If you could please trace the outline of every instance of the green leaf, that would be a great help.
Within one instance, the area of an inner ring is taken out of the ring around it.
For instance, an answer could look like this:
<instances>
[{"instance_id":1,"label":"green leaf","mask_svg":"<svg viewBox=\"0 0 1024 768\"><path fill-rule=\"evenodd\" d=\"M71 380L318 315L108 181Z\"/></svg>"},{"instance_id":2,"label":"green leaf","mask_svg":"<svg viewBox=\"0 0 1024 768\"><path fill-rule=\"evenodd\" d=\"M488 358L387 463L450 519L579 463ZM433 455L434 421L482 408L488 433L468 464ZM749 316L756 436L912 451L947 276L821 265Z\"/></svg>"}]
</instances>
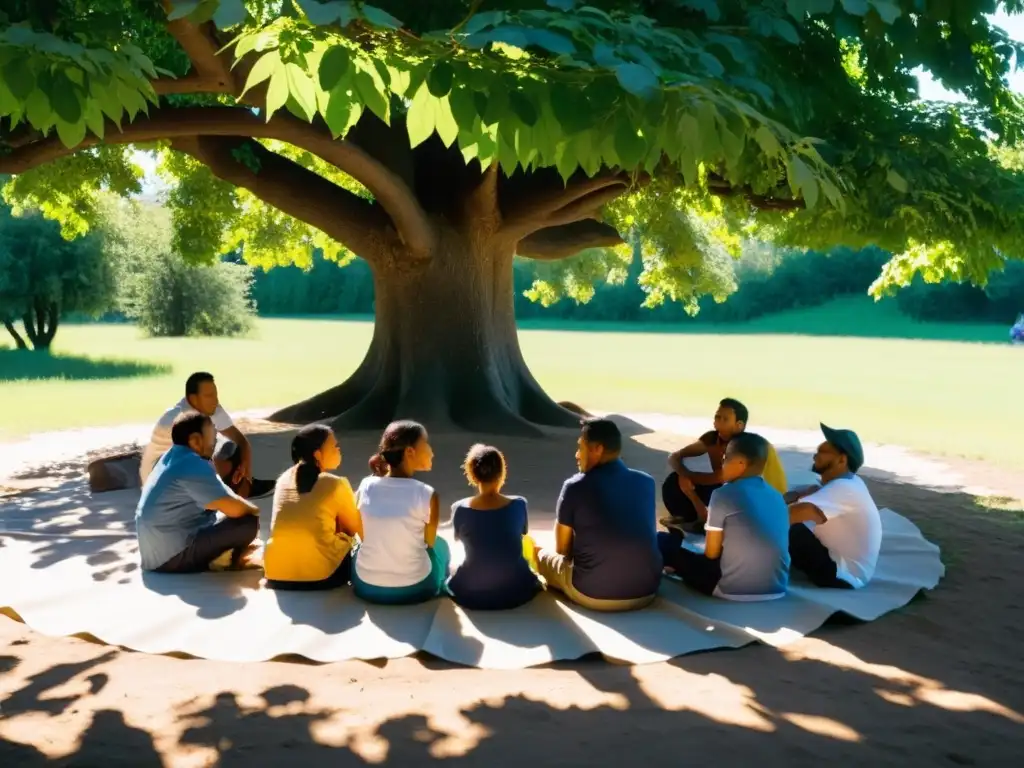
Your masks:
<instances>
[{"instance_id":1,"label":"green leaf","mask_svg":"<svg viewBox=\"0 0 1024 768\"><path fill-rule=\"evenodd\" d=\"M26 100L36 87L36 78L26 59L21 56L17 56L4 65L2 71L3 81L14 97L21 101Z\"/></svg>"},{"instance_id":2,"label":"green leaf","mask_svg":"<svg viewBox=\"0 0 1024 768\"><path fill-rule=\"evenodd\" d=\"M57 133L61 141L66 147L71 148L77 147L85 139L86 133L86 125L84 121L80 120L73 122L68 122L61 119L56 119L56 126Z\"/></svg>"},{"instance_id":3,"label":"green leaf","mask_svg":"<svg viewBox=\"0 0 1024 768\"><path fill-rule=\"evenodd\" d=\"M442 98L448 95L451 89L455 74L454 70L448 62L441 60L431 70L426 80L427 87L432 95L438 98Z\"/></svg>"},{"instance_id":4,"label":"green leaf","mask_svg":"<svg viewBox=\"0 0 1024 768\"><path fill-rule=\"evenodd\" d=\"M26 115L31 125L39 130L45 130L53 123L53 113L46 95L40 88L32 91L25 103Z\"/></svg>"},{"instance_id":5,"label":"green leaf","mask_svg":"<svg viewBox=\"0 0 1024 768\"><path fill-rule=\"evenodd\" d=\"M220 0L219 4L213 15L213 21L217 28L222 29L226 29L244 23L247 17L247 12L244 5L243 0Z\"/></svg>"},{"instance_id":6,"label":"green leaf","mask_svg":"<svg viewBox=\"0 0 1024 768\"><path fill-rule=\"evenodd\" d=\"M101 140L105 137L105 124L101 110L95 103L88 103L85 109L84 117L87 128Z\"/></svg>"},{"instance_id":7,"label":"green leaf","mask_svg":"<svg viewBox=\"0 0 1024 768\"><path fill-rule=\"evenodd\" d=\"M351 61L351 55L348 47L337 45L328 49L321 59L318 75L321 88L326 91L332 91L350 71Z\"/></svg>"},{"instance_id":8,"label":"green leaf","mask_svg":"<svg viewBox=\"0 0 1024 768\"><path fill-rule=\"evenodd\" d=\"M800 39L796 30L790 22L784 19L780 18L775 20L774 24L776 33L783 39L793 44L799 44Z\"/></svg>"},{"instance_id":9,"label":"green leaf","mask_svg":"<svg viewBox=\"0 0 1024 768\"><path fill-rule=\"evenodd\" d=\"M868 0L840 0L845 11L851 15L864 16L869 10Z\"/></svg>"},{"instance_id":10,"label":"green leaf","mask_svg":"<svg viewBox=\"0 0 1024 768\"><path fill-rule=\"evenodd\" d=\"M473 35L485 29L501 24L506 19L506 13L503 11L487 11L473 15L460 31L466 35Z\"/></svg>"},{"instance_id":11,"label":"green leaf","mask_svg":"<svg viewBox=\"0 0 1024 768\"><path fill-rule=\"evenodd\" d=\"M570 86L564 83L556 83L551 86L550 97L550 105L555 118L561 126L565 135L573 135L590 127L591 122L589 105L584 90L580 88Z\"/></svg>"},{"instance_id":12,"label":"green leaf","mask_svg":"<svg viewBox=\"0 0 1024 768\"><path fill-rule=\"evenodd\" d=\"M330 130L335 138L345 135L356 123L362 114L362 105L357 101L353 100L345 89L339 88L331 92L328 103L328 107L324 116Z\"/></svg>"},{"instance_id":13,"label":"green leaf","mask_svg":"<svg viewBox=\"0 0 1024 768\"><path fill-rule=\"evenodd\" d=\"M347 26L355 16L355 12L351 2L339 1L324 3L313 0L298 0L298 4L302 9L310 23L317 25L327 25L337 22L343 27Z\"/></svg>"},{"instance_id":14,"label":"green leaf","mask_svg":"<svg viewBox=\"0 0 1024 768\"><path fill-rule=\"evenodd\" d=\"M385 123L390 123L390 102L385 92L383 82L365 69L357 69L353 78L355 88L364 105Z\"/></svg>"},{"instance_id":15,"label":"green leaf","mask_svg":"<svg viewBox=\"0 0 1024 768\"><path fill-rule=\"evenodd\" d=\"M509 105L518 118L527 126L533 126L537 121L539 116L536 108L532 101L519 90L514 90L509 93Z\"/></svg>"},{"instance_id":16,"label":"green leaf","mask_svg":"<svg viewBox=\"0 0 1024 768\"><path fill-rule=\"evenodd\" d=\"M435 129L434 118L433 98L426 86L422 85L418 90L409 107L406 121L411 149L414 148L428 139Z\"/></svg>"},{"instance_id":17,"label":"green leaf","mask_svg":"<svg viewBox=\"0 0 1024 768\"><path fill-rule=\"evenodd\" d=\"M450 147L454 142L458 135L459 127L452 113L448 98L447 97L433 101L434 111L434 126L437 133L446 147Z\"/></svg>"},{"instance_id":18,"label":"green leaf","mask_svg":"<svg viewBox=\"0 0 1024 768\"><path fill-rule=\"evenodd\" d=\"M793 190L800 193L808 210L812 210L816 205L819 194L819 189L817 181L813 173L807 165L799 157L793 157L789 162L790 185Z\"/></svg>"},{"instance_id":19,"label":"green leaf","mask_svg":"<svg viewBox=\"0 0 1024 768\"><path fill-rule=\"evenodd\" d=\"M615 67L615 74L621 86L627 91L642 98L650 98L657 90L659 86L659 81L656 75L647 68L641 65L632 63L624 63Z\"/></svg>"},{"instance_id":20,"label":"green leaf","mask_svg":"<svg viewBox=\"0 0 1024 768\"><path fill-rule=\"evenodd\" d=\"M276 50L272 50L260 57L250 71L243 91L243 95L252 88L260 84L281 68L281 61L280 52Z\"/></svg>"},{"instance_id":21,"label":"green leaf","mask_svg":"<svg viewBox=\"0 0 1024 768\"><path fill-rule=\"evenodd\" d=\"M297 64L290 62L284 66L288 94L293 98L307 121L311 121L317 112L316 91L313 81L305 71ZM268 92L268 110L270 101L269 90Z\"/></svg>"},{"instance_id":22,"label":"green leaf","mask_svg":"<svg viewBox=\"0 0 1024 768\"><path fill-rule=\"evenodd\" d=\"M452 89L448 96L452 114L460 129L465 130L471 130L478 120L478 113L474 99L476 94L462 85Z\"/></svg>"},{"instance_id":23,"label":"green leaf","mask_svg":"<svg viewBox=\"0 0 1024 768\"><path fill-rule=\"evenodd\" d=\"M383 10L374 6L364 5L361 8L362 14L370 23L376 26L392 29L400 29L403 23L390 14Z\"/></svg>"},{"instance_id":24,"label":"green leaf","mask_svg":"<svg viewBox=\"0 0 1024 768\"><path fill-rule=\"evenodd\" d=\"M638 165L646 153L646 142L639 134L635 125L627 119L619 122L614 135L614 147L619 159L619 163L623 168L630 169Z\"/></svg>"},{"instance_id":25,"label":"green leaf","mask_svg":"<svg viewBox=\"0 0 1024 768\"><path fill-rule=\"evenodd\" d=\"M570 39L560 34L543 29L532 29L527 32L527 38L530 44L544 49L557 55L570 55L576 52L576 47Z\"/></svg>"},{"instance_id":26,"label":"green leaf","mask_svg":"<svg viewBox=\"0 0 1024 768\"><path fill-rule=\"evenodd\" d=\"M48 94L51 106L59 119L70 124L78 123L82 117L82 109L78 90L72 82L62 73L56 73Z\"/></svg>"},{"instance_id":27,"label":"green leaf","mask_svg":"<svg viewBox=\"0 0 1024 768\"><path fill-rule=\"evenodd\" d=\"M871 4L875 10L886 24L892 24L900 17L902 12L899 6L891 0L871 0Z\"/></svg>"},{"instance_id":28,"label":"green leaf","mask_svg":"<svg viewBox=\"0 0 1024 768\"><path fill-rule=\"evenodd\" d=\"M766 125L761 125L755 133L754 137L763 152L770 157L774 158L779 156L782 152L782 147L775 135Z\"/></svg>"},{"instance_id":29,"label":"green leaf","mask_svg":"<svg viewBox=\"0 0 1024 768\"><path fill-rule=\"evenodd\" d=\"M563 182L567 182L576 171L579 166L572 142L567 141L560 144L556 152L556 168L562 178Z\"/></svg>"},{"instance_id":30,"label":"green leaf","mask_svg":"<svg viewBox=\"0 0 1024 768\"><path fill-rule=\"evenodd\" d=\"M547 0L547 5L562 11L569 11L573 9L576 4L576 0Z\"/></svg>"},{"instance_id":31,"label":"green leaf","mask_svg":"<svg viewBox=\"0 0 1024 768\"><path fill-rule=\"evenodd\" d=\"M288 64L277 68L271 77L267 91L266 102L266 119L269 120L277 110L284 106L288 99L289 93L289 89L287 69Z\"/></svg>"},{"instance_id":32,"label":"green leaf","mask_svg":"<svg viewBox=\"0 0 1024 768\"><path fill-rule=\"evenodd\" d=\"M890 168L887 174L887 181L893 188L902 193L907 193L909 188L907 181L898 173L894 170Z\"/></svg>"},{"instance_id":33,"label":"green leaf","mask_svg":"<svg viewBox=\"0 0 1024 768\"><path fill-rule=\"evenodd\" d=\"M503 83L499 81L495 81L491 86L486 96L486 107L483 113L479 112L479 103L477 100L478 113L483 121L487 125L495 125L505 116L509 107L509 94Z\"/></svg>"},{"instance_id":34,"label":"green leaf","mask_svg":"<svg viewBox=\"0 0 1024 768\"><path fill-rule=\"evenodd\" d=\"M200 0L173 0L173 8L166 17L170 20L175 20L184 18L192 14L200 4Z\"/></svg>"}]
</instances>

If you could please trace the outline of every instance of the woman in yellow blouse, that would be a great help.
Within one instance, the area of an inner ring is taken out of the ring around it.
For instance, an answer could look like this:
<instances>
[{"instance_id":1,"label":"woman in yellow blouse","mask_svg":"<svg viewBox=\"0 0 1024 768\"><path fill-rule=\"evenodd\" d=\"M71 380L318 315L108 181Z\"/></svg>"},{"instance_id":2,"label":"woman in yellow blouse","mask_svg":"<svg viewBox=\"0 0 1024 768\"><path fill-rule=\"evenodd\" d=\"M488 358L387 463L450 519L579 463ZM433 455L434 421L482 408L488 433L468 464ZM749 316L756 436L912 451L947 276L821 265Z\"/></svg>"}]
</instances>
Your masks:
<instances>
[{"instance_id":1,"label":"woman in yellow blouse","mask_svg":"<svg viewBox=\"0 0 1024 768\"><path fill-rule=\"evenodd\" d=\"M264 557L266 585L273 589L322 590L343 586L348 583L351 571L351 552L355 536L362 536L362 522L351 485L346 478L328 474L341 465L341 452L333 431L325 425L309 425L298 432L292 442L291 453L294 464L279 477L275 487L270 535Z\"/></svg>"}]
</instances>

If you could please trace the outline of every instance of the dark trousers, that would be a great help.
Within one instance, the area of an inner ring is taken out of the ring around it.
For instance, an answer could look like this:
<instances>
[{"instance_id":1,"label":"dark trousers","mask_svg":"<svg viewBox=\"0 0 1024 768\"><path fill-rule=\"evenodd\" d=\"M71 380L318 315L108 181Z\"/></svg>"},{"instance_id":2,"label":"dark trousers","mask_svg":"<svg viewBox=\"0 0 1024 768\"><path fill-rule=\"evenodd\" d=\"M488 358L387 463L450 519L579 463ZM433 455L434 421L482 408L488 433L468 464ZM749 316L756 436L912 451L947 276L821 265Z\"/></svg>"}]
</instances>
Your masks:
<instances>
[{"instance_id":1,"label":"dark trousers","mask_svg":"<svg viewBox=\"0 0 1024 768\"><path fill-rule=\"evenodd\" d=\"M234 557L240 556L259 534L259 518L254 515L247 515L237 518L226 518L215 524L199 531L184 550L155 570L159 573L194 573L206 571L211 563L225 552L232 551Z\"/></svg>"},{"instance_id":2,"label":"dark trousers","mask_svg":"<svg viewBox=\"0 0 1024 768\"><path fill-rule=\"evenodd\" d=\"M800 570L808 576L814 585L825 588L853 589L852 585L837 577L837 565L831 558L827 548L821 543L812 530L801 522L790 526L789 541L789 549L791 560L791 567Z\"/></svg>"},{"instance_id":3,"label":"dark trousers","mask_svg":"<svg viewBox=\"0 0 1024 768\"><path fill-rule=\"evenodd\" d=\"M302 581L266 580L266 586L271 589L286 591L318 591L334 589L348 584L351 577L352 560L351 553L346 555L342 562L330 576L318 581Z\"/></svg>"},{"instance_id":4,"label":"dark trousers","mask_svg":"<svg viewBox=\"0 0 1024 768\"><path fill-rule=\"evenodd\" d=\"M692 501L679 487L677 474L673 472L669 474L662 486L662 499L667 510L672 517L682 518L684 522L694 524L694 533L703 533L703 521L700 521L695 507ZM720 483L715 485L695 485L696 494L706 506L710 501L711 494L721 487Z\"/></svg>"},{"instance_id":5,"label":"dark trousers","mask_svg":"<svg viewBox=\"0 0 1024 768\"><path fill-rule=\"evenodd\" d=\"M672 568L685 584L706 595L712 595L721 577L720 559L710 559L705 556L686 549L682 549L683 533L674 530L667 533L658 532L658 544L665 566Z\"/></svg>"},{"instance_id":6,"label":"dark trousers","mask_svg":"<svg viewBox=\"0 0 1024 768\"><path fill-rule=\"evenodd\" d=\"M230 480L241 463L241 452L237 449L231 458L230 470L221 478L230 489L244 498L251 499L260 498L273 492L276 486L276 480L268 479L253 478L249 483L244 479L239 483L234 483Z\"/></svg>"}]
</instances>

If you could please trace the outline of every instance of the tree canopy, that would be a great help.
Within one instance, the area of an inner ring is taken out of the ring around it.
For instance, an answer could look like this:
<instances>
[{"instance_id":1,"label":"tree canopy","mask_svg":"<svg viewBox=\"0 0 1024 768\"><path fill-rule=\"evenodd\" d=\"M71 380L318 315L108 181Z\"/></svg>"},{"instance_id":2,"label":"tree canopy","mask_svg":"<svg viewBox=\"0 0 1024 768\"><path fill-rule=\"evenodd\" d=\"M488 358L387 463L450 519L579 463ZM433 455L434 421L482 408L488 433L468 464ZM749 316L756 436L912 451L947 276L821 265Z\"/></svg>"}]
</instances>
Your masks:
<instances>
[{"instance_id":1,"label":"tree canopy","mask_svg":"<svg viewBox=\"0 0 1024 768\"><path fill-rule=\"evenodd\" d=\"M884 271L879 288L906 282L916 273L981 281L1004 257L1022 253L1016 221L1024 202L1022 178L993 157L991 142L1016 143L1020 137L1020 102L1005 83L1022 47L987 20L998 4L984 0L792 0L541 1L379 0L373 5L353 0L13 0L0 18L1 171L19 174L4 192L13 204L39 206L71 235L87 230L100 187L127 194L139 190L140 174L124 144L160 150L162 172L175 181L170 199L180 250L199 259L243 245L251 264L307 263L312 246L342 260L367 249L364 236L291 201L272 180L301 166L314 186L346 189L350 204L331 216L386 217L406 246L430 248L422 211L403 198L403 169L378 167L382 148L370 147L375 120L401 129L414 149L433 135L485 167L496 162L506 174L550 168L587 192L540 229L520 229L519 253L553 261L590 246L611 247L626 233L643 238L645 267L640 279L652 300L685 299L720 286L709 251L753 233L785 245L875 244L897 254ZM604 251L549 269L549 289L584 294L594 275L622 269L628 248L613 256ZM912 71L919 66L968 98L962 105L920 103ZM215 146L246 172L228 168ZM537 213L525 204L518 213L524 220Z\"/></svg>"}]
</instances>

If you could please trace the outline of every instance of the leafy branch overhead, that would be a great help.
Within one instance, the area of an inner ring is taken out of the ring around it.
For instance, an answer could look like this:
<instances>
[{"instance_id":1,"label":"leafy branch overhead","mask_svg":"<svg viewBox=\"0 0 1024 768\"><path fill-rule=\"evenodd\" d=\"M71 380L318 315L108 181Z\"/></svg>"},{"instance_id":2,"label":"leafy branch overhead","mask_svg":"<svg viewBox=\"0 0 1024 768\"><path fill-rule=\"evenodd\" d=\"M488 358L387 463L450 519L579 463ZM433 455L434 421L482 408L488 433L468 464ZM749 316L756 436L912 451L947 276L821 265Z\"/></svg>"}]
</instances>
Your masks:
<instances>
[{"instance_id":1,"label":"leafy branch overhead","mask_svg":"<svg viewBox=\"0 0 1024 768\"><path fill-rule=\"evenodd\" d=\"M591 247L584 259L550 266L546 290L586 297L586 278L620 269L622 257L606 251L626 235L639 239L646 268L640 279L652 301L692 299L722 286L716 254L754 236L789 245L877 244L897 254L877 287L899 285L917 273L981 280L1004 259L1024 252L1017 222L1024 196L1020 174L1000 163L990 144L1013 145L1022 136L1020 101L1005 85L1010 66L1024 50L988 21L994 2L922 3L917 0L727 0L472 2L468 0L333 0L46 0L15 0L0 21L0 172L18 174L4 192L12 203L39 206L71 234L85 230L96 190L103 186L125 194L139 190L126 144L158 148L169 179L179 246L197 258L243 245L253 263L306 262L311 248L381 260L430 258L439 218L466 216L491 194L500 220L494 226L525 255L552 262ZM961 106L919 103L912 71L920 65L968 98ZM452 155L475 174L436 172Z\"/></svg>"}]
</instances>

